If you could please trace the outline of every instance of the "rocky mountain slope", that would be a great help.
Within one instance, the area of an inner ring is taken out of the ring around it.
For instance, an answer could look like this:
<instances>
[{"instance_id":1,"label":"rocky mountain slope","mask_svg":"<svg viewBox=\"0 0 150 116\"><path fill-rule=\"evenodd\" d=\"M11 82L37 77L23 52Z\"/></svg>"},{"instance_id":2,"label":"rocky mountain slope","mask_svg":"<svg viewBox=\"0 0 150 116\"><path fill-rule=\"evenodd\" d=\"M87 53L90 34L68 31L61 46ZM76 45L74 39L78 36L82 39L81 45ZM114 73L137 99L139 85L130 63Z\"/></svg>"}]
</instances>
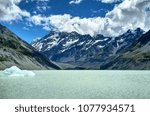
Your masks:
<instances>
[{"instance_id":1,"label":"rocky mountain slope","mask_svg":"<svg viewBox=\"0 0 150 116\"><path fill-rule=\"evenodd\" d=\"M48 60L44 55L40 53L34 48L30 45L24 41L22 40L8 29L5 27L1 25L0 26L0 70L2 70L9 67L14 66L14 65L22 69L32 70L47 69L60 69L60 67L53 63Z\"/></svg>"},{"instance_id":2,"label":"rocky mountain slope","mask_svg":"<svg viewBox=\"0 0 150 116\"><path fill-rule=\"evenodd\" d=\"M126 49L129 47L136 41L141 37L144 32L144 31L139 28L135 30L129 30L125 33L117 37L104 37L103 35L99 35L92 37L89 35L81 35L75 32L70 33L62 32L56 32L52 31L47 35L39 40L33 41L32 46L44 54L50 59L58 63L67 69L100 69L100 66L104 64L107 60L108 62L110 58L122 53Z\"/></svg>"},{"instance_id":3,"label":"rocky mountain slope","mask_svg":"<svg viewBox=\"0 0 150 116\"><path fill-rule=\"evenodd\" d=\"M145 69L149 70L150 68L150 31L148 31L148 32L144 34L136 41L132 44L133 45L124 50L124 52L115 57L112 57L110 61L110 59L105 62L104 65L101 66L101 69L131 69L136 70L134 69L141 70L147 70Z\"/></svg>"}]
</instances>

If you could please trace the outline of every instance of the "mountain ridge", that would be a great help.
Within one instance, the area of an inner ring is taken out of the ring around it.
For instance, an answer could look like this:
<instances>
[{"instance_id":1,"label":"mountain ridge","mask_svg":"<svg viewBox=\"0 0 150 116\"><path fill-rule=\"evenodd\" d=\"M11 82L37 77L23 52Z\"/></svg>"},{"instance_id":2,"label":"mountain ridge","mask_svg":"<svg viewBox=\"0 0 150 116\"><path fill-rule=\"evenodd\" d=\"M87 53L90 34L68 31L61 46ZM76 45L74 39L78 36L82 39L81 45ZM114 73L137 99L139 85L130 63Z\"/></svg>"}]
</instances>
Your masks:
<instances>
[{"instance_id":1,"label":"mountain ridge","mask_svg":"<svg viewBox=\"0 0 150 116\"><path fill-rule=\"evenodd\" d=\"M32 70L50 69L60 69L60 67L53 63L48 60L43 54L39 52L29 44L28 43L24 41L15 34L9 30L9 29L4 26L0 24L0 70L4 70L4 69L15 65L21 69Z\"/></svg>"},{"instance_id":2,"label":"mountain ridge","mask_svg":"<svg viewBox=\"0 0 150 116\"><path fill-rule=\"evenodd\" d=\"M106 37L100 34L93 37L89 35L81 35L75 32L70 33L62 32L64 33L58 32L51 32L47 35L40 39L35 42L32 43L32 46L39 50L39 51L43 53L50 59L56 62L64 64L69 64L73 66L88 69L99 69L101 64L102 65L107 60L113 56L121 54L122 52L130 46L142 36L144 32L142 29L138 28L135 30L129 30L125 33L117 37Z\"/></svg>"},{"instance_id":3,"label":"mountain ridge","mask_svg":"<svg viewBox=\"0 0 150 116\"><path fill-rule=\"evenodd\" d=\"M134 70L149 70L150 68L150 31L149 31L144 34L128 48L126 50L125 49L123 53L118 56L113 58L113 60L108 61L104 63L105 64L101 66L101 69L120 69L125 70L129 69Z\"/></svg>"}]
</instances>

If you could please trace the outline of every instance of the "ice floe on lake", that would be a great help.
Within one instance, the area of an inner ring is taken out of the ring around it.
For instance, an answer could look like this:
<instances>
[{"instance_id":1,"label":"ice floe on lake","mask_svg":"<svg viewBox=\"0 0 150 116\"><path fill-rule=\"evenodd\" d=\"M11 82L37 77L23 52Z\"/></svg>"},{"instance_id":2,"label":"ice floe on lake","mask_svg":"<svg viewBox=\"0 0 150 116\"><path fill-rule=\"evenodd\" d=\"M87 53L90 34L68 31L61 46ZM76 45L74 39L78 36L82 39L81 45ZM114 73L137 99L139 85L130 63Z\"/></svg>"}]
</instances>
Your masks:
<instances>
[{"instance_id":1,"label":"ice floe on lake","mask_svg":"<svg viewBox=\"0 0 150 116\"><path fill-rule=\"evenodd\" d=\"M2 72L3 77L4 76L11 77L31 77L35 76L35 73L31 71L23 70L19 69L17 66L13 66L9 68L8 68L3 71Z\"/></svg>"}]
</instances>

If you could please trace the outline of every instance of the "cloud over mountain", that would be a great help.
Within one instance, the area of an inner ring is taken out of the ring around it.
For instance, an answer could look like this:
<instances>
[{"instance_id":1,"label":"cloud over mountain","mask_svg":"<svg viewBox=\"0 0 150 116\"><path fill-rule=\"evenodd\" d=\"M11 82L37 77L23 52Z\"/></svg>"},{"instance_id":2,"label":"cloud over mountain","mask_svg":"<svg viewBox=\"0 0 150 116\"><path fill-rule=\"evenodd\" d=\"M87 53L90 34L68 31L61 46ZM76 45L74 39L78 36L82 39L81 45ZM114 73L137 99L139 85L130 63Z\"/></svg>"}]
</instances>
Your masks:
<instances>
[{"instance_id":1,"label":"cloud over mountain","mask_svg":"<svg viewBox=\"0 0 150 116\"><path fill-rule=\"evenodd\" d=\"M149 26L150 18L149 20L150 12L145 10L146 8L150 6L150 1L148 0L124 0L122 3L117 6L111 11L106 14L106 16L108 19L108 27L112 30L116 31L117 33L119 30L123 31L129 29L136 29L137 27L141 27L143 29L147 31L149 29L150 25Z\"/></svg>"},{"instance_id":2,"label":"cloud over mountain","mask_svg":"<svg viewBox=\"0 0 150 116\"><path fill-rule=\"evenodd\" d=\"M36 16L31 17L32 24L33 23L34 23L38 25L42 25L47 27L52 26L56 29L62 32L70 32L75 31L82 35L86 34L90 34L92 36L96 34L101 33L107 36L116 36L123 33L129 29L135 29L139 27L147 31L149 29L150 25L150 21L149 16L150 16L150 12L145 10L150 5L150 1L148 0L125 0L117 6L111 11L107 13L105 17L98 17L88 18L72 17L72 16L68 14L60 15L52 15L48 17Z\"/></svg>"},{"instance_id":3,"label":"cloud over mountain","mask_svg":"<svg viewBox=\"0 0 150 116\"><path fill-rule=\"evenodd\" d=\"M82 18L78 16L73 16L69 14L50 15L46 15L38 14L30 16L30 13L24 10L20 9L18 5L21 1L22 0L7 0L9 1L2 0L4 1L0 1L0 16L1 16L0 20L6 21L17 20L15 19L20 19L23 17L27 17L27 21L32 24L42 26L44 30L49 30L53 28L61 32L70 32L75 31L82 35L87 34L91 34L89 35L93 36L97 34L102 34L106 36L115 36L119 35L123 33L129 29L135 29L139 27L146 31L149 30L150 24L150 11L145 9L149 8L150 4L150 0L123 0L120 4L116 5L113 9L107 13L106 13L105 17L100 17ZM102 0L101 2L109 3L116 2L116 0ZM73 2L79 3L83 0L77 0ZM48 0L40 0L40 2L44 2Z\"/></svg>"}]
</instances>

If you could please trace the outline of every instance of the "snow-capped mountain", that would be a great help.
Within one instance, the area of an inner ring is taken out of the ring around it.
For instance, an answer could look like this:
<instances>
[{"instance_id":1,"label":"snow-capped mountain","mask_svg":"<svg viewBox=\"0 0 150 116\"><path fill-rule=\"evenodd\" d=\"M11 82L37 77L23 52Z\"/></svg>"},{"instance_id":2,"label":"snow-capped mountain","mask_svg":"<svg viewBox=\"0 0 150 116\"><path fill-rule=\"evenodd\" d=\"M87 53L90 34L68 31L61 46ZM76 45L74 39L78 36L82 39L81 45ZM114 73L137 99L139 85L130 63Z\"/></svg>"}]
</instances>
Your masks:
<instances>
[{"instance_id":1,"label":"snow-capped mountain","mask_svg":"<svg viewBox=\"0 0 150 116\"><path fill-rule=\"evenodd\" d=\"M120 54L116 56L111 57L111 58L102 64L100 68L103 69L110 69L110 70L112 69L127 70L125 69L130 70L150 70L150 31L149 31L145 33L142 36L130 46L128 48L124 49L124 51Z\"/></svg>"},{"instance_id":2,"label":"snow-capped mountain","mask_svg":"<svg viewBox=\"0 0 150 116\"><path fill-rule=\"evenodd\" d=\"M102 35L97 35L93 37L89 35L81 35L75 32L68 33L64 32L57 32L51 31L49 34L42 38L38 40L32 42L32 46L36 48L39 51L43 53L50 59L56 62L70 64L76 67L82 67L98 69L99 68L101 63L106 60L111 56L115 56L117 54L121 53L126 48L132 45L134 43L133 42L137 41L140 36L145 32L139 28L135 30L129 30L125 33L117 37L105 37Z\"/></svg>"}]
</instances>

